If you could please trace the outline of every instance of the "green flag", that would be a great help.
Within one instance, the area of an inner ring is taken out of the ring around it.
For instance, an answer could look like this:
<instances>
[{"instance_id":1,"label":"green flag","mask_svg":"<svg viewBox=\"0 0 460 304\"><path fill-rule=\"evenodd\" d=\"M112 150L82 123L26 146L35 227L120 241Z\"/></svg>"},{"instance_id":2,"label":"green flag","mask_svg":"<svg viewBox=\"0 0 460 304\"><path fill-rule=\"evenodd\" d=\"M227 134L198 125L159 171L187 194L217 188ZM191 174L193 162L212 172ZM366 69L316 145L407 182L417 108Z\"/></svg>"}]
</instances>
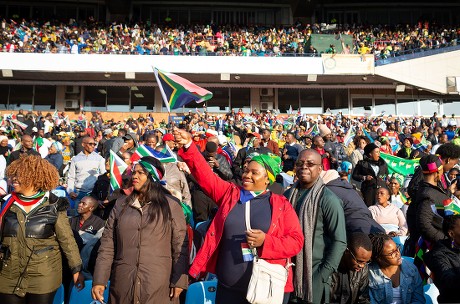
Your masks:
<instances>
[{"instance_id":1,"label":"green flag","mask_svg":"<svg viewBox=\"0 0 460 304\"><path fill-rule=\"evenodd\" d=\"M388 154L384 153L381 153L380 156L383 160L384 159L388 166L390 176L394 173L396 173L400 174L405 177L409 175L410 174L414 174L415 169L418 165L419 163L419 159L411 160L405 159Z\"/></svg>"}]
</instances>

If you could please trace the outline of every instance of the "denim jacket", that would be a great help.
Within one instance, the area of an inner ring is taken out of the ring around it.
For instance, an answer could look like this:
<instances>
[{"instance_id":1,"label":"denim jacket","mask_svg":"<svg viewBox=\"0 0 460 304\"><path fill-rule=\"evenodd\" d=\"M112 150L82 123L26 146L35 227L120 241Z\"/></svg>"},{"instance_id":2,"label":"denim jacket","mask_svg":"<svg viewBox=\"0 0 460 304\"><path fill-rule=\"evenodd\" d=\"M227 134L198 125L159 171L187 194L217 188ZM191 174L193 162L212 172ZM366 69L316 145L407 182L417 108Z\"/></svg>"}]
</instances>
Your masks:
<instances>
[{"instance_id":1,"label":"denim jacket","mask_svg":"<svg viewBox=\"0 0 460 304\"><path fill-rule=\"evenodd\" d=\"M422 281L417 269L414 264L403 259L401 264L400 281L400 289L402 304L417 303L425 303ZM369 270L369 291L371 303L385 304L389 304L393 302L393 295L391 279L384 275L377 263L371 263Z\"/></svg>"}]
</instances>

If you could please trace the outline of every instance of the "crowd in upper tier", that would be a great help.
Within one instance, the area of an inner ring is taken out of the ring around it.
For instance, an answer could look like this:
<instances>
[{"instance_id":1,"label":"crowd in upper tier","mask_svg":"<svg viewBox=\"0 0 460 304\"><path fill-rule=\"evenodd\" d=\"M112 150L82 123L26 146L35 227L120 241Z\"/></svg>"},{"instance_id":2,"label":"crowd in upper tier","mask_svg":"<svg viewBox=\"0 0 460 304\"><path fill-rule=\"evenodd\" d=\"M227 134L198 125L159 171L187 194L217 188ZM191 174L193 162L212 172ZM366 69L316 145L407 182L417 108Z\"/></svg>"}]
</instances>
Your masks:
<instances>
[{"instance_id":1,"label":"crowd in upper tier","mask_svg":"<svg viewBox=\"0 0 460 304\"><path fill-rule=\"evenodd\" d=\"M250 25L191 25L153 24L149 21L128 24L115 22L107 24L90 20L77 22L73 19L66 22L55 20L8 20L0 18L1 22L0 35L0 51L7 52L35 53L108 54L174 55L257 56L317 56L322 53L373 54L379 59L415 52L457 45L460 35L460 26L426 22L420 22L414 25L405 24L389 25L340 25L329 27L318 24L303 24L299 22L291 26L281 27L273 27ZM333 34L336 40L325 49L317 49L312 34ZM343 35L351 35L354 42L350 45L342 39Z\"/></svg>"}]
</instances>

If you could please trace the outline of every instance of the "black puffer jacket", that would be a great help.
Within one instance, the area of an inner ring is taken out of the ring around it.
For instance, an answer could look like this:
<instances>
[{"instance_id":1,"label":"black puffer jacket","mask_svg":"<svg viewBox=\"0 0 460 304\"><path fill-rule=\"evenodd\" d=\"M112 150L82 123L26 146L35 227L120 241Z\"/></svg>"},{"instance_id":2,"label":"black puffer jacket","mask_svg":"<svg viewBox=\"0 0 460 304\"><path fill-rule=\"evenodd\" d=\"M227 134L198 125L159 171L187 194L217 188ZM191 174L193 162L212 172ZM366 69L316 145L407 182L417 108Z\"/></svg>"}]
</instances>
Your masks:
<instances>
[{"instance_id":1,"label":"black puffer jacket","mask_svg":"<svg viewBox=\"0 0 460 304\"><path fill-rule=\"evenodd\" d=\"M368 285L369 287L369 270L367 265L360 271L348 271L339 269L330 276L332 277L331 284L331 294L330 303L347 303L366 304L370 303ZM342 283L348 284L350 287L350 294L343 290L342 289ZM347 282L343 282L344 279Z\"/></svg>"},{"instance_id":2,"label":"black puffer jacket","mask_svg":"<svg viewBox=\"0 0 460 304\"><path fill-rule=\"evenodd\" d=\"M438 186L434 186L427 182L421 182L419 192L417 195L416 208L415 216L416 214L416 232L410 237L416 236L416 240L420 235L426 240L433 243L446 238L446 236L442 230L442 226L444 215L444 209L438 209L434 213L435 204L442 204L446 200L450 198L449 193Z\"/></svg>"},{"instance_id":3,"label":"black puffer jacket","mask_svg":"<svg viewBox=\"0 0 460 304\"><path fill-rule=\"evenodd\" d=\"M439 303L460 303L460 294L458 291L458 282L460 282L460 249L456 248L452 248L450 240L442 240L437 243L432 250L426 253L424 257L424 261L432 272L434 283L439 290L440 294L437 299Z\"/></svg>"},{"instance_id":4,"label":"black puffer jacket","mask_svg":"<svg viewBox=\"0 0 460 304\"><path fill-rule=\"evenodd\" d=\"M379 186L385 186L385 182L384 179L389 175L388 167L385 161L381 157L377 162L379 169L378 175L376 174L371 166L371 162L368 157L364 156L364 159L358 162L352 173L352 178L357 181L361 182L361 191L363 195L364 201L367 207L374 205L377 188ZM371 180L365 180L364 182L364 177L369 175L374 178Z\"/></svg>"},{"instance_id":5,"label":"black puffer jacket","mask_svg":"<svg viewBox=\"0 0 460 304\"><path fill-rule=\"evenodd\" d=\"M328 188L333 192L341 199L345 215L346 227L347 233L353 232L376 233L380 232L385 233L385 231L372 217L371 213L358 193L351 184L338 178L327 183L326 186Z\"/></svg>"}]
</instances>

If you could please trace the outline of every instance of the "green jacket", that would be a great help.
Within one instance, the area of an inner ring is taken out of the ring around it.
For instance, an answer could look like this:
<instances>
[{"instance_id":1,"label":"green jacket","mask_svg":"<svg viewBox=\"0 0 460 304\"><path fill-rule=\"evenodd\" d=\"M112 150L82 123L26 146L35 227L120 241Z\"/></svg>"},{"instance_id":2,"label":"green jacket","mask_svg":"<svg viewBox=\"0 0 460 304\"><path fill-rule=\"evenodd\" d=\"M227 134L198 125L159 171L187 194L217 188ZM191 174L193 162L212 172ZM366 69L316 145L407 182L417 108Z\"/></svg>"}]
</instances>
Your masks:
<instances>
[{"instance_id":1,"label":"green jacket","mask_svg":"<svg viewBox=\"0 0 460 304\"><path fill-rule=\"evenodd\" d=\"M62 277L62 267L61 250L65 254L73 274L80 271L82 263L80 256L66 213L69 202L48 192L44 198L42 204L32 210L27 214L18 206L13 204L3 217L1 234L2 238L2 249L8 248L10 255L3 261L0 273L0 293L13 294L23 297L26 293L41 294L49 293L57 289L61 285ZM3 199L7 200L9 196Z\"/></svg>"},{"instance_id":2,"label":"green jacket","mask_svg":"<svg viewBox=\"0 0 460 304\"><path fill-rule=\"evenodd\" d=\"M341 199L325 186L323 193L319 202L318 215L314 233L312 257L313 285L313 299L314 303L321 303L323 298L328 302L330 292L331 276L333 272L337 270L339 264L347 245L347 241L345 223L345 218ZM285 197L290 197L291 188L284 193Z\"/></svg>"}]
</instances>

